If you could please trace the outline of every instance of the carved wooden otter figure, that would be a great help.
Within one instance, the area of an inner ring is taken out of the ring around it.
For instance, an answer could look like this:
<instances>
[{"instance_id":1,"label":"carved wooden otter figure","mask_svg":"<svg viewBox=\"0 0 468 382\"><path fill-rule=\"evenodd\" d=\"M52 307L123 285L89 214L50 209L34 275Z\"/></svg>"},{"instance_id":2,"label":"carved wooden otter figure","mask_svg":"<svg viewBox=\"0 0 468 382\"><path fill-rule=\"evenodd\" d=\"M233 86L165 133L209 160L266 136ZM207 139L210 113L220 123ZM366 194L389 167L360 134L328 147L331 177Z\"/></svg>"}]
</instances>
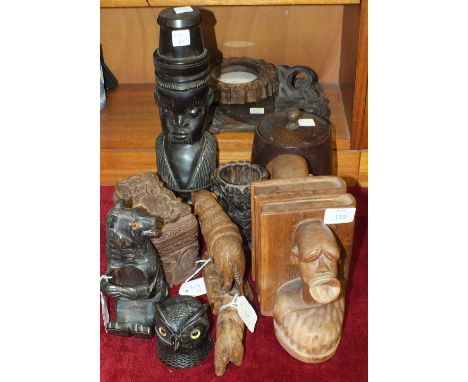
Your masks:
<instances>
[{"instance_id":1,"label":"carved wooden otter figure","mask_svg":"<svg viewBox=\"0 0 468 382\"><path fill-rule=\"evenodd\" d=\"M199 218L202 233L206 242L208 256L212 258L215 266L220 273L222 281L222 290L227 293L232 287L234 280L240 294L244 296L244 285L245 259L240 231L225 212L216 199L209 191L204 190L192 193L192 199L194 207L194 212Z\"/></svg>"}]
</instances>

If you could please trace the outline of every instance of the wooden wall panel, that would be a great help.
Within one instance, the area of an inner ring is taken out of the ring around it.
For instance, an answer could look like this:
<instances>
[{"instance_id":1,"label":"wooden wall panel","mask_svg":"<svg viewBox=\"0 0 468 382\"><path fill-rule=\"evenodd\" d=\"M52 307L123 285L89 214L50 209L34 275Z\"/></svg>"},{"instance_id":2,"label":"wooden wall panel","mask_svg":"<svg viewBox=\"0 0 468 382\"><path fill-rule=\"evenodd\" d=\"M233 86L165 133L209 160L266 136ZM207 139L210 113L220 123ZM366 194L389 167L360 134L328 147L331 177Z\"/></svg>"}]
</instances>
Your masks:
<instances>
[{"instance_id":1,"label":"wooden wall panel","mask_svg":"<svg viewBox=\"0 0 468 382\"><path fill-rule=\"evenodd\" d=\"M100 7L103 8L125 7L148 7L149 5L147 1L145 0L100 0Z\"/></svg>"},{"instance_id":2,"label":"wooden wall panel","mask_svg":"<svg viewBox=\"0 0 468 382\"><path fill-rule=\"evenodd\" d=\"M358 5L353 5L344 7L343 15L342 36L342 41L340 59L340 66L339 79L344 108L348 125L351 126L352 122L352 117L354 96L356 73L356 65L359 36L360 6Z\"/></svg>"},{"instance_id":3,"label":"wooden wall panel","mask_svg":"<svg viewBox=\"0 0 468 382\"><path fill-rule=\"evenodd\" d=\"M359 168L358 186L363 187L368 187L368 150L362 150L361 152Z\"/></svg>"},{"instance_id":4,"label":"wooden wall panel","mask_svg":"<svg viewBox=\"0 0 468 382\"><path fill-rule=\"evenodd\" d=\"M365 108L364 115L362 131L361 145L361 149L367 149L368 147L368 95L366 94Z\"/></svg>"},{"instance_id":5,"label":"wooden wall panel","mask_svg":"<svg viewBox=\"0 0 468 382\"><path fill-rule=\"evenodd\" d=\"M248 56L266 59L274 64L305 65L312 67L317 71L320 81L326 83L337 83L339 75L343 9L351 6L336 5L308 6L294 5L296 6L271 6L245 7L240 6L218 7L203 7L202 13L205 44L213 58L239 56ZM101 43L103 47L105 61L121 83L154 83L154 71L152 55L159 43L159 30L156 18L162 7L153 8L101 8Z\"/></svg>"},{"instance_id":6,"label":"wooden wall panel","mask_svg":"<svg viewBox=\"0 0 468 382\"><path fill-rule=\"evenodd\" d=\"M361 142L362 138L367 89L367 48L368 50L367 0L362 0L360 5L349 5L344 8L343 17L341 56L339 79L345 113L350 130L351 140L351 149L357 149L361 148Z\"/></svg>"},{"instance_id":7,"label":"wooden wall panel","mask_svg":"<svg viewBox=\"0 0 468 382\"><path fill-rule=\"evenodd\" d=\"M103 50L104 59L107 65L117 78L120 84L129 83L145 83L154 82L154 67L152 59L152 55L159 37L157 29L153 26L156 24L156 17L153 9L149 8L107 8L101 10L101 35L100 39Z\"/></svg>"},{"instance_id":8,"label":"wooden wall panel","mask_svg":"<svg viewBox=\"0 0 468 382\"><path fill-rule=\"evenodd\" d=\"M250 5L254 6L259 5L269 5L274 4L278 5L287 4L314 4L318 5L323 4L355 4L359 3L359 0L192 0L188 3L193 6L212 5L222 6L223 5ZM188 4L187 0L148 0L148 3L152 6L185 6Z\"/></svg>"}]
</instances>

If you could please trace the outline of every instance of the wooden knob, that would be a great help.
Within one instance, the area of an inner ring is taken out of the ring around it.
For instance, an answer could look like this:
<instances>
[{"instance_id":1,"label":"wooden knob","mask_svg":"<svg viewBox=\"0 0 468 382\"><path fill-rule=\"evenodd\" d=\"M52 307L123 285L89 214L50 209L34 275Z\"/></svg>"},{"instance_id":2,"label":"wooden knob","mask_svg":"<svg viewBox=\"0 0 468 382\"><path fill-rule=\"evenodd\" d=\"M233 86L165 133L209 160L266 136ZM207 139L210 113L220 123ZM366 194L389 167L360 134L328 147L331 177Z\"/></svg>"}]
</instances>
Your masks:
<instances>
[{"instance_id":1,"label":"wooden knob","mask_svg":"<svg viewBox=\"0 0 468 382\"><path fill-rule=\"evenodd\" d=\"M297 108L290 108L286 111L286 115L288 122L292 123L297 122L297 121L300 117L301 113Z\"/></svg>"}]
</instances>

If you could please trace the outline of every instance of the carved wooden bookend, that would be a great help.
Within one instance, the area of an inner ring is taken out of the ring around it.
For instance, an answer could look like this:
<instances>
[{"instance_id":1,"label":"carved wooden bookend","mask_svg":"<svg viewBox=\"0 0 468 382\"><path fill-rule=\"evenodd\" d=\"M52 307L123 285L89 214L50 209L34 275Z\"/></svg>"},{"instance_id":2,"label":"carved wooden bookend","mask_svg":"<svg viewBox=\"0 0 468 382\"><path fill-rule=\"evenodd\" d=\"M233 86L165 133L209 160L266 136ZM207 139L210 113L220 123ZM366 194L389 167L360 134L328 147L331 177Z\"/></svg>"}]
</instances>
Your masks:
<instances>
[{"instance_id":1,"label":"carved wooden bookend","mask_svg":"<svg viewBox=\"0 0 468 382\"><path fill-rule=\"evenodd\" d=\"M254 165L244 161L229 162L215 169L213 176L213 190L217 197L219 202L232 220L240 229L243 240L248 246L249 250L251 246L251 204L250 183L254 181L258 181L269 178L269 174L264 167L258 165Z\"/></svg>"},{"instance_id":2,"label":"carved wooden bookend","mask_svg":"<svg viewBox=\"0 0 468 382\"><path fill-rule=\"evenodd\" d=\"M275 201L299 200L325 195L333 195L346 193L346 183L340 177L326 176L318 176L314 177L307 177L299 179L273 179L261 182L252 182L251 187L252 232L252 276L256 281L258 256L255 255L261 252L261 247L262 243L260 225L260 206L264 203Z\"/></svg>"},{"instance_id":3,"label":"carved wooden bookend","mask_svg":"<svg viewBox=\"0 0 468 382\"><path fill-rule=\"evenodd\" d=\"M156 76L155 99L159 107L162 131L156 141L156 157L158 173L166 186L184 198L190 198L190 192L211 187L211 175L216 166L216 139L204 129L205 118L209 107L213 100L213 92L209 85L210 76L208 50L204 47L201 29L201 12L196 8L181 13L172 8L166 8L159 13L157 20L160 27L159 46L153 54Z\"/></svg>"},{"instance_id":4,"label":"carved wooden bookend","mask_svg":"<svg viewBox=\"0 0 468 382\"><path fill-rule=\"evenodd\" d=\"M198 225L197 219L191 212L191 207L175 196L173 192L163 186L156 173L145 173L141 175L131 177L116 184L113 199L114 204L118 199L124 199L128 205L145 208L150 215L159 217L164 224L158 237L154 237L150 239L158 251L161 258L166 279L170 286L182 283L194 272L197 267L196 262L199 256Z\"/></svg>"},{"instance_id":5,"label":"carved wooden bookend","mask_svg":"<svg viewBox=\"0 0 468 382\"><path fill-rule=\"evenodd\" d=\"M252 265L262 315L272 315L276 292L281 285L299 276L299 269L291 263L287 256L293 247L294 233L301 222L312 219L323 220L327 208L355 208L354 196L346 193L346 184L341 178L330 176L301 178L272 180L252 183L251 187L252 197ZM330 224L340 246L341 267L343 267L343 275L347 279L352 247L354 228L354 221L340 224Z\"/></svg>"},{"instance_id":6,"label":"carved wooden bookend","mask_svg":"<svg viewBox=\"0 0 468 382\"><path fill-rule=\"evenodd\" d=\"M207 313L207 305L199 302L196 298L189 296L174 296L157 305L157 314L155 327L156 333L156 351L159 358L165 365L175 368L188 368L196 365L203 361L212 349L212 340L210 334L210 324Z\"/></svg>"},{"instance_id":7,"label":"carved wooden bookend","mask_svg":"<svg viewBox=\"0 0 468 382\"><path fill-rule=\"evenodd\" d=\"M322 362L330 358L335 352L340 341L344 309L344 291L338 278L338 263L340 259L340 249L333 233L328 226L319 220L307 220L299 224L294 235L294 245L291 249L290 255L292 262L298 265L300 278L289 281L279 288L275 301L274 310L274 324L275 334L282 347L295 358L301 361L309 363Z\"/></svg>"},{"instance_id":8,"label":"carved wooden bookend","mask_svg":"<svg viewBox=\"0 0 468 382\"><path fill-rule=\"evenodd\" d=\"M244 323L241 318L240 318L236 309L232 307L226 306L219 314L217 318L215 353L215 372L217 376L222 376L224 373L229 362L231 362L237 366L241 366L245 352L244 343L245 334ZM233 296L225 293L222 303L223 306L232 302Z\"/></svg>"},{"instance_id":9,"label":"carved wooden bookend","mask_svg":"<svg viewBox=\"0 0 468 382\"><path fill-rule=\"evenodd\" d=\"M107 323L106 328L111 333L123 336L152 337L155 320L156 304L167 296L168 288L156 251L148 239L157 235L161 225L154 216L149 216L142 208L124 208L125 202L121 199L108 214L106 220L106 246L107 268L105 276L101 278L100 288L102 293L116 299L116 319Z\"/></svg>"},{"instance_id":10,"label":"carved wooden bookend","mask_svg":"<svg viewBox=\"0 0 468 382\"><path fill-rule=\"evenodd\" d=\"M238 227L234 224L213 195L209 191L204 190L192 193L192 199L194 207L194 213L198 216L202 234L205 240L207 248L207 255L212 258L215 266L221 276L222 284L222 290L227 293L231 290L234 281L241 295L244 295L244 285L245 260L243 248L242 238Z\"/></svg>"}]
</instances>

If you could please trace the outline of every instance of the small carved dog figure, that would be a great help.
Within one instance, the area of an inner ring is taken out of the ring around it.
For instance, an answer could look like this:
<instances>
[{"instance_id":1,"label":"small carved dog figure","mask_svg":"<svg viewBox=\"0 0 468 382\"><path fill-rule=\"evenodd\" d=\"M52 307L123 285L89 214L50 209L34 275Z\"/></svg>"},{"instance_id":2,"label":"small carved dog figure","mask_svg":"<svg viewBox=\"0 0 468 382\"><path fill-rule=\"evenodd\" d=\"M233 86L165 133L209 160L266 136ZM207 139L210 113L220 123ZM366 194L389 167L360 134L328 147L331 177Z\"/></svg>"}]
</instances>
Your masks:
<instances>
[{"instance_id":1,"label":"small carved dog figure","mask_svg":"<svg viewBox=\"0 0 468 382\"><path fill-rule=\"evenodd\" d=\"M194 207L194 212L199 218L202 233L206 241L208 256L212 258L216 267L221 274L222 282L222 288L225 292L229 292L234 280L241 295L244 295L244 289L243 280L245 269L245 259L243 249L242 237L238 228L231 220L212 194L206 190L202 190L197 192L192 192L192 199Z\"/></svg>"},{"instance_id":2,"label":"small carved dog figure","mask_svg":"<svg viewBox=\"0 0 468 382\"><path fill-rule=\"evenodd\" d=\"M245 330L243 321L239 316L236 309L232 307L227 307L220 311L217 320L215 351L215 372L217 376L222 376L224 373L229 362L233 363L237 366L241 366L244 354L244 345L243 343ZM226 294L223 299L223 305L227 304L231 302L234 297Z\"/></svg>"},{"instance_id":3,"label":"small carved dog figure","mask_svg":"<svg viewBox=\"0 0 468 382\"><path fill-rule=\"evenodd\" d=\"M158 223L155 217L147 215L143 208L124 208L125 201L120 200L108 214L106 220L106 247L107 267L106 276L101 279L100 290L106 295L116 299L116 311L117 319L108 323L107 330L118 335L125 336L152 337L154 330L156 303L161 301L167 296L168 288L156 251L148 239L157 235Z\"/></svg>"}]
</instances>

